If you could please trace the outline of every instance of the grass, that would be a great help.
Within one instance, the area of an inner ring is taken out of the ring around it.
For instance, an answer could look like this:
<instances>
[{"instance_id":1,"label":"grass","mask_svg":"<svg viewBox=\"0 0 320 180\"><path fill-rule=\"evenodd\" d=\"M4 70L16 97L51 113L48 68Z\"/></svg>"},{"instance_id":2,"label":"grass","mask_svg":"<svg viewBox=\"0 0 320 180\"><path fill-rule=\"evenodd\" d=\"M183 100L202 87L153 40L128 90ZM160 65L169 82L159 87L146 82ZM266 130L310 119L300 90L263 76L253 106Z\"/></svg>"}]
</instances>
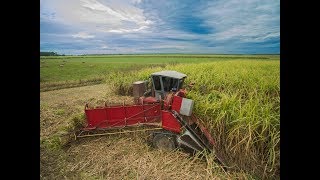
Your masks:
<instances>
[{"instance_id":1,"label":"grass","mask_svg":"<svg viewBox=\"0 0 320 180\"><path fill-rule=\"evenodd\" d=\"M208 62L226 60L253 59L268 60L278 58L276 55L266 55L254 56L244 55L240 56L220 55L151 55L142 55L138 56L122 55L114 56L116 55L110 55L108 56L72 56L40 57L40 82L52 82L63 81L93 79L91 78L104 77L113 72L126 72L137 71L149 67L162 67L167 64L171 65L181 63L191 63Z\"/></svg>"},{"instance_id":2,"label":"grass","mask_svg":"<svg viewBox=\"0 0 320 180\"><path fill-rule=\"evenodd\" d=\"M41 159L40 166L42 179L59 179L63 178L76 179L172 179L279 179L280 167L280 89L279 56L227 56L217 55L213 57L207 57L196 55L189 56L173 55L161 57L149 57L140 56L126 57L122 56L94 57L80 58L88 60L84 63L79 57L70 57L70 61L85 64L90 61L105 64L104 68L111 64L137 64L138 69L114 70L100 76L95 71L85 75L71 75L67 77L58 77L58 82L73 81L76 76L85 79L91 77L103 79L100 84L66 89L64 87L54 91L40 92L40 114L41 132L40 137ZM194 87L188 89L188 97L195 100L194 112L209 129L217 142L219 152L233 170L229 172L224 172L213 162L214 156L209 154L204 162L195 157L189 157L182 152L164 152L152 149L145 143L146 134L140 133L84 139L75 142L64 139L64 134L83 122L83 109L86 102L102 106L105 100L109 103L119 103L123 101L131 101L131 82L147 79L150 73L165 69L176 70L188 75L186 84L195 82ZM42 59L46 63L50 61L60 61L59 57L55 59ZM159 65L155 66L155 59L164 58ZM118 95L120 86L125 93ZM55 82L48 79L45 83L49 84ZM197 57L202 61L191 61ZM127 63L122 63L122 58L126 59Z\"/></svg>"},{"instance_id":3,"label":"grass","mask_svg":"<svg viewBox=\"0 0 320 180\"><path fill-rule=\"evenodd\" d=\"M257 61L240 60L236 61L223 61L207 63L191 64L182 64L174 66L167 66L164 68L150 68L127 76L123 76L118 73L110 76L109 82L114 81L115 87L120 87L123 89L131 89L131 83L138 79L147 79L149 74L153 72L167 69L176 70L189 76L185 83L196 82L195 86L189 90L188 97L196 102L194 111L211 130L218 142L219 150L223 152L225 160L232 166L236 166L240 169L244 169L254 174L258 174L263 177L270 177L279 175L280 167L280 86L279 61ZM120 82L114 77L122 77Z\"/></svg>"}]
</instances>

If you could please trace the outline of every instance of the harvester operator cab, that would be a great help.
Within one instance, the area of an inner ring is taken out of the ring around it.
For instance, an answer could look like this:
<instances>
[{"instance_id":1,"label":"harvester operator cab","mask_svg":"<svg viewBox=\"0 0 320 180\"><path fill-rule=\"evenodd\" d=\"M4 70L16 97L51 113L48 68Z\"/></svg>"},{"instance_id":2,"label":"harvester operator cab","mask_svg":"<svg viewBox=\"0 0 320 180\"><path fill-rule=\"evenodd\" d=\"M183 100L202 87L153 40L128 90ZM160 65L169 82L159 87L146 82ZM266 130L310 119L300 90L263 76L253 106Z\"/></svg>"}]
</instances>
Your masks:
<instances>
[{"instance_id":1,"label":"harvester operator cab","mask_svg":"<svg viewBox=\"0 0 320 180\"><path fill-rule=\"evenodd\" d=\"M152 86L153 96L159 100L164 98L168 93L172 91L175 92L182 88L184 80L187 76L185 74L175 71L159 71L161 72L156 72L151 74Z\"/></svg>"}]
</instances>

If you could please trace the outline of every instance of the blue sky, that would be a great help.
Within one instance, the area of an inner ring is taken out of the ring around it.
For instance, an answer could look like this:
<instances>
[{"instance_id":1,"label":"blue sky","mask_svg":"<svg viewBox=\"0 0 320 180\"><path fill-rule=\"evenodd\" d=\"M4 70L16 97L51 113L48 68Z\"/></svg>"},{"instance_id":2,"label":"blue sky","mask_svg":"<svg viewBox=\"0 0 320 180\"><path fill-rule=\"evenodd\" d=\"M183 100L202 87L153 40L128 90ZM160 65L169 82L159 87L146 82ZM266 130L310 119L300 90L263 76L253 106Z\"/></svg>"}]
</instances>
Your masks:
<instances>
[{"instance_id":1,"label":"blue sky","mask_svg":"<svg viewBox=\"0 0 320 180\"><path fill-rule=\"evenodd\" d=\"M66 0L40 0L40 51L54 51L62 54L133 53L185 53L254 54L280 53L280 0Z\"/></svg>"}]
</instances>

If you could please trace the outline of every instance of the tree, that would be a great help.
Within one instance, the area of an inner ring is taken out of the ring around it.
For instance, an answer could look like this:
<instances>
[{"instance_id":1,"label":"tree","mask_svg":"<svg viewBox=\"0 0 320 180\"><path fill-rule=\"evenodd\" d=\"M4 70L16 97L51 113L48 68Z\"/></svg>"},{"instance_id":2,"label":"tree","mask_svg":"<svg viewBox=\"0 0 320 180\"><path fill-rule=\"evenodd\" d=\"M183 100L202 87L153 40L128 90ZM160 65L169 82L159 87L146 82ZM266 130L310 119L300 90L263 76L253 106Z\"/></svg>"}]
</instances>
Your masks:
<instances>
[{"instance_id":1,"label":"tree","mask_svg":"<svg viewBox=\"0 0 320 180\"><path fill-rule=\"evenodd\" d=\"M59 54L55 52L41 52L40 50L40 56L59 56Z\"/></svg>"}]
</instances>

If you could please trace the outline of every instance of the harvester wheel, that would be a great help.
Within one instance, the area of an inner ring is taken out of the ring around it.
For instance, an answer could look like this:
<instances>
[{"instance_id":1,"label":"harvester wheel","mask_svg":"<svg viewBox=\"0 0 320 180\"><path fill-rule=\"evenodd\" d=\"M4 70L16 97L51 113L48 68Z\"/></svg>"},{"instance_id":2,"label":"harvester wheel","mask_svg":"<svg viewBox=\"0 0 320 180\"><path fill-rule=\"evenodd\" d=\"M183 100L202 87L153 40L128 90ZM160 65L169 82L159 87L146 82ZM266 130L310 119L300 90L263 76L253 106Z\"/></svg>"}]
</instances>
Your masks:
<instances>
[{"instance_id":1,"label":"harvester wheel","mask_svg":"<svg viewBox=\"0 0 320 180\"><path fill-rule=\"evenodd\" d=\"M153 139L152 141L153 147L160 149L171 150L175 149L176 148L174 138L171 136L163 134L156 134Z\"/></svg>"}]
</instances>

